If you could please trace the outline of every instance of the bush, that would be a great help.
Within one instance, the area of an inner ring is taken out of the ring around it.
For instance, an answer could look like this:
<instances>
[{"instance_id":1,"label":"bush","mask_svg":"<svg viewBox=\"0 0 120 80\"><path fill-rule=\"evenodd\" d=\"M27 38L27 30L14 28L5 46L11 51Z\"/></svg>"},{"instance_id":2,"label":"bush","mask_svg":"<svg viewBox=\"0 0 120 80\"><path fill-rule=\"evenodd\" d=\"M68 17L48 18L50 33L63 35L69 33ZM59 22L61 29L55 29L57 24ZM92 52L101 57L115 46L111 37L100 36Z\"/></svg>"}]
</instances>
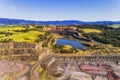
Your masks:
<instances>
[{"instance_id":1,"label":"bush","mask_svg":"<svg viewBox=\"0 0 120 80\"><path fill-rule=\"evenodd\" d=\"M14 40L12 39L4 39L0 41L1 42L12 42Z\"/></svg>"}]
</instances>

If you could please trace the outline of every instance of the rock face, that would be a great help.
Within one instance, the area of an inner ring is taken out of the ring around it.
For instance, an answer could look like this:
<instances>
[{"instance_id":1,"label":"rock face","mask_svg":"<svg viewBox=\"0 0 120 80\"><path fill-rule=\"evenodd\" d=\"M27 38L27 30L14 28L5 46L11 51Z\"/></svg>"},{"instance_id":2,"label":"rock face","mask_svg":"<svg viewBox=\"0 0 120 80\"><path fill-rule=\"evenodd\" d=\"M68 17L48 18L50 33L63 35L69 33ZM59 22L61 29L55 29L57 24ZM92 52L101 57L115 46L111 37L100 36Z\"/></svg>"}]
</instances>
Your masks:
<instances>
[{"instance_id":1,"label":"rock face","mask_svg":"<svg viewBox=\"0 0 120 80\"><path fill-rule=\"evenodd\" d=\"M32 43L0 43L0 54L6 55L5 54L7 55L8 54L23 54L30 53L34 53L36 48L36 44Z\"/></svg>"},{"instance_id":2,"label":"rock face","mask_svg":"<svg viewBox=\"0 0 120 80\"><path fill-rule=\"evenodd\" d=\"M38 42L38 44L36 43L32 43L18 42L12 42L10 43L0 43L0 53L1 57L3 55L11 56L12 55L21 55L19 56L23 55L23 57L27 58L28 56L28 59L30 55L34 56L31 58L35 58L33 57L35 56L41 51L42 47ZM17 56L16 58L18 58Z\"/></svg>"},{"instance_id":3,"label":"rock face","mask_svg":"<svg viewBox=\"0 0 120 80\"><path fill-rule=\"evenodd\" d=\"M79 30L76 28L72 26L67 27L65 26L60 27L62 26L55 26L57 27L53 27L50 29L50 33L51 32L57 33L70 35L75 36L79 36L77 35L81 36L82 35L78 32L82 30Z\"/></svg>"},{"instance_id":4,"label":"rock face","mask_svg":"<svg viewBox=\"0 0 120 80\"><path fill-rule=\"evenodd\" d=\"M42 47L38 45L40 44L32 43L27 43L21 42L17 42L15 43L0 43L0 54L11 54L9 53L14 54L22 54L31 53L31 54L36 52L36 51L41 49Z\"/></svg>"}]
</instances>

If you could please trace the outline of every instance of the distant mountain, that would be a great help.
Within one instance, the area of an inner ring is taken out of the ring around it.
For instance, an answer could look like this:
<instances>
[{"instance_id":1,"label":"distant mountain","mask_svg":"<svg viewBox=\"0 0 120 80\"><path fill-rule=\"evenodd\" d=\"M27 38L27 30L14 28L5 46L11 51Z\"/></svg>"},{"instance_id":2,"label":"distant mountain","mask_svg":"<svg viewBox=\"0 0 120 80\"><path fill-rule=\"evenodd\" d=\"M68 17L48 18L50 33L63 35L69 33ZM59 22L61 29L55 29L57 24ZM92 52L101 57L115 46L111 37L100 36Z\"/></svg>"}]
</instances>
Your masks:
<instances>
[{"instance_id":1,"label":"distant mountain","mask_svg":"<svg viewBox=\"0 0 120 80\"><path fill-rule=\"evenodd\" d=\"M35 24L48 25L73 25L86 24L100 24L107 25L120 24L120 21L105 21L91 22L85 22L76 20L72 20L58 21L36 21L28 20L14 19L0 18L0 25L11 25L16 24L14 25L28 24Z\"/></svg>"}]
</instances>

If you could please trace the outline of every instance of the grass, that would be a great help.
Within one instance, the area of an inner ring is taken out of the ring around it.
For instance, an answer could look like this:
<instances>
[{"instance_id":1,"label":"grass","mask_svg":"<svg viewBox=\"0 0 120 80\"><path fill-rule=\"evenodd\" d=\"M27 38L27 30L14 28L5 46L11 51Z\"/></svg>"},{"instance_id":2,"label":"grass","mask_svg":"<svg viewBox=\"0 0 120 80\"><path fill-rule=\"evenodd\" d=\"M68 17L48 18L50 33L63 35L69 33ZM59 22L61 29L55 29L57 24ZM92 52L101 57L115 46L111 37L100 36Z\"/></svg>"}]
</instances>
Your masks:
<instances>
[{"instance_id":1,"label":"grass","mask_svg":"<svg viewBox=\"0 0 120 80\"><path fill-rule=\"evenodd\" d=\"M83 32L88 33L101 33L101 30L93 29L82 29Z\"/></svg>"},{"instance_id":2,"label":"grass","mask_svg":"<svg viewBox=\"0 0 120 80\"><path fill-rule=\"evenodd\" d=\"M44 35L45 33L46 32L41 32L37 30L29 30L30 29L32 28L28 28L28 30L30 31L26 32L16 32L13 30L25 30L25 28L23 27L17 26L19 27L0 27L0 32L10 32L13 34L11 35L6 36L5 34L0 34L0 40L3 40L8 39L6 40L11 39L15 42L33 42L37 39L39 35Z\"/></svg>"},{"instance_id":3,"label":"grass","mask_svg":"<svg viewBox=\"0 0 120 80\"><path fill-rule=\"evenodd\" d=\"M34 42L35 40L36 38L37 40L38 35L41 35L39 34L43 35L44 33L43 32L35 31L30 31L26 33L23 33L19 32L12 35L8 37L4 37L3 39L13 39L13 41L18 42Z\"/></svg>"},{"instance_id":4,"label":"grass","mask_svg":"<svg viewBox=\"0 0 120 80\"><path fill-rule=\"evenodd\" d=\"M41 66L38 66L38 69L40 80L54 80L54 78L50 75L48 70L43 69Z\"/></svg>"},{"instance_id":5,"label":"grass","mask_svg":"<svg viewBox=\"0 0 120 80\"><path fill-rule=\"evenodd\" d=\"M20 30L24 30L26 28L19 26L17 27L0 27L0 31L9 31Z\"/></svg>"},{"instance_id":6,"label":"grass","mask_svg":"<svg viewBox=\"0 0 120 80\"><path fill-rule=\"evenodd\" d=\"M111 27L116 28L120 28L120 24L113 24L115 25L111 25Z\"/></svg>"},{"instance_id":7,"label":"grass","mask_svg":"<svg viewBox=\"0 0 120 80\"><path fill-rule=\"evenodd\" d=\"M65 45L64 46L64 50L70 50L72 47L73 46Z\"/></svg>"}]
</instances>

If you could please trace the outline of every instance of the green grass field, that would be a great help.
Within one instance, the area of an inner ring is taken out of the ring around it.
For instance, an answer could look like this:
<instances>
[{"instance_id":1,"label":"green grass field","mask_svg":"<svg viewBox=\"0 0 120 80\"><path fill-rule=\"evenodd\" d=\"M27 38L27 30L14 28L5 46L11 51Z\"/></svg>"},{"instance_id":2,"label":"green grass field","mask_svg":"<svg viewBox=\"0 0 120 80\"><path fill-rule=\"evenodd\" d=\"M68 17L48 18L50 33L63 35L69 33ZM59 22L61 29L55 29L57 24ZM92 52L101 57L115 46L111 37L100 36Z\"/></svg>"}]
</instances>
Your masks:
<instances>
[{"instance_id":1,"label":"green grass field","mask_svg":"<svg viewBox=\"0 0 120 80\"><path fill-rule=\"evenodd\" d=\"M44 35L45 33L46 32L41 32L37 30L32 30L28 30L31 29L31 26L30 28L29 27L27 32L16 32L13 30L24 30L27 28L21 27L17 26L19 27L0 27L0 32L6 32L7 33L8 32L12 34L13 35L0 34L0 41L4 40L7 39L5 40L12 39L12 41L17 42L33 42L37 39L39 35Z\"/></svg>"},{"instance_id":2,"label":"green grass field","mask_svg":"<svg viewBox=\"0 0 120 80\"><path fill-rule=\"evenodd\" d=\"M20 30L24 30L26 28L19 26L17 27L0 27L0 31L7 31Z\"/></svg>"},{"instance_id":3,"label":"green grass field","mask_svg":"<svg viewBox=\"0 0 120 80\"><path fill-rule=\"evenodd\" d=\"M88 33L101 33L101 30L93 29L82 29L83 32Z\"/></svg>"},{"instance_id":4,"label":"green grass field","mask_svg":"<svg viewBox=\"0 0 120 80\"><path fill-rule=\"evenodd\" d=\"M113 24L115 25L111 25L111 27L116 28L120 28L120 24Z\"/></svg>"}]
</instances>

